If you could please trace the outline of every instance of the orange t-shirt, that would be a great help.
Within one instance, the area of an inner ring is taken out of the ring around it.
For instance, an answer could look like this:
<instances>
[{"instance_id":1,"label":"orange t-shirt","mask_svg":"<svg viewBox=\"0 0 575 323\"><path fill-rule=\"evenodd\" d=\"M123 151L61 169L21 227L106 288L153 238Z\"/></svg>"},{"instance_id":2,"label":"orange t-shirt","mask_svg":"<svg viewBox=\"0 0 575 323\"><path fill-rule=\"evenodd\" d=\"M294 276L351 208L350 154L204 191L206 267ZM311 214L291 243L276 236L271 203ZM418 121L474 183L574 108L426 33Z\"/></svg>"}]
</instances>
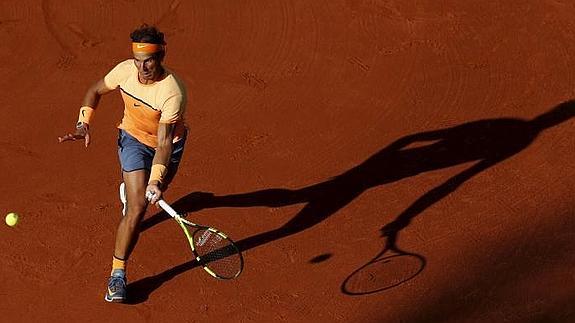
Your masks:
<instances>
[{"instance_id":1,"label":"orange t-shirt","mask_svg":"<svg viewBox=\"0 0 575 323\"><path fill-rule=\"evenodd\" d=\"M105 85L110 89L115 89L119 87L124 104L124 116L118 128L123 129L142 143L153 148L157 147L157 135L159 123L175 124L174 135L174 142L180 140L184 134L186 129L184 118L187 100L187 94L184 85L175 74L166 69L168 75L163 79L148 85L140 83L138 79L138 72L133 59L129 59L116 65L104 78Z\"/></svg>"}]
</instances>

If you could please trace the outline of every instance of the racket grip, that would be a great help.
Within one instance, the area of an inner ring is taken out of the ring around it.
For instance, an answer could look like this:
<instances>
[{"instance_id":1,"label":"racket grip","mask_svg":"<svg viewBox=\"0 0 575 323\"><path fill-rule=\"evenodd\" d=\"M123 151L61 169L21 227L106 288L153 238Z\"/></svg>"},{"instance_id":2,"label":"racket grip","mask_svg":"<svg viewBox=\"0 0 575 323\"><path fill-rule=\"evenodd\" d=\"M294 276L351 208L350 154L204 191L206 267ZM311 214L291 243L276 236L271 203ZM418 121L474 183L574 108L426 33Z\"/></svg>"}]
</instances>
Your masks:
<instances>
[{"instance_id":1,"label":"racket grip","mask_svg":"<svg viewBox=\"0 0 575 323\"><path fill-rule=\"evenodd\" d=\"M179 214L168 204L162 199L161 199L157 202L160 207L171 216L174 217L179 217Z\"/></svg>"}]
</instances>

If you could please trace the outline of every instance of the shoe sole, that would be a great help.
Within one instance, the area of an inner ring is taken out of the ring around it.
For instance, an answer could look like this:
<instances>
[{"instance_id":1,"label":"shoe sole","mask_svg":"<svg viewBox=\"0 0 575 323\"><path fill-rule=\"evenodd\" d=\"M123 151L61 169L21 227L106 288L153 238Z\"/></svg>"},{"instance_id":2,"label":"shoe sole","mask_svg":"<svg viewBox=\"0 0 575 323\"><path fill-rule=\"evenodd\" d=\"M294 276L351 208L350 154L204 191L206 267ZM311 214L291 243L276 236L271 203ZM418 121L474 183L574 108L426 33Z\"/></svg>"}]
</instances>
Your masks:
<instances>
[{"instance_id":1,"label":"shoe sole","mask_svg":"<svg viewBox=\"0 0 575 323\"><path fill-rule=\"evenodd\" d=\"M122 215L125 216L127 207L126 205L127 199L125 193L125 184L123 181L120 185L119 191L120 199L123 205L122 211Z\"/></svg>"},{"instance_id":2,"label":"shoe sole","mask_svg":"<svg viewBox=\"0 0 575 323\"><path fill-rule=\"evenodd\" d=\"M107 294L105 297L105 301L113 303L121 303L125 302L125 297L109 297Z\"/></svg>"}]
</instances>

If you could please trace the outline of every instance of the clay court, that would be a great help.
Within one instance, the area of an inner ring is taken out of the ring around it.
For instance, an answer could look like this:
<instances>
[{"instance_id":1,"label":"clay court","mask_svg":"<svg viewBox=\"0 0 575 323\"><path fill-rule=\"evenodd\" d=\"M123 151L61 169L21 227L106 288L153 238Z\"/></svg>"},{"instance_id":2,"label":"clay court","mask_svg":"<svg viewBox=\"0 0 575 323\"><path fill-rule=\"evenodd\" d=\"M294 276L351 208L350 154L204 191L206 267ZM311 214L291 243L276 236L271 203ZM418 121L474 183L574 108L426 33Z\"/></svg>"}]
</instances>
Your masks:
<instances>
[{"instance_id":1,"label":"clay court","mask_svg":"<svg viewBox=\"0 0 575 323\"><path fill-rule=\"evenodd\" d=\"M13 322L575 322L575 122L575 3L561 0L497 1L368 0L306 1L126 0L122 1L4 0L0 2L0 121L1 213L18 212L22 219L16 227L0 226L0 321ZM117 193L121 178L117 152L117 129L123 107L119 93L107 94L100 103L91 130L93 141L87 150L81 142L59 144L57 138L73 129L85 90L121 60L131 57L129 33L143 22L157 25L167 36L166 64L185 81L190 92L187 119L190 133L179 174L164 198L193 221L218 227L234 238L242 250L246 265L240 278L228 281L214 280L193 262L186 240L176 222L154 207L148 209L141 237L128 265L129 304L110 304L103 301L121 205Z\"/></svg>"}]
</instances>

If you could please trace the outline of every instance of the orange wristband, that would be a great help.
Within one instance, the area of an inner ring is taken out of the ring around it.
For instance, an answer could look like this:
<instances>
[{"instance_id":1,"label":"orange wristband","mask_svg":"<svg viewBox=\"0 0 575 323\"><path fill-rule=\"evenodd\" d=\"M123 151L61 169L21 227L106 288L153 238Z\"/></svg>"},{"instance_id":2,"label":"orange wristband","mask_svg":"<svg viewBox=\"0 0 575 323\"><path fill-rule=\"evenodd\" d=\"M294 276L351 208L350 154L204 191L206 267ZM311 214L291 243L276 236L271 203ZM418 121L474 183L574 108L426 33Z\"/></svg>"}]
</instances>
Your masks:
<instances>
[{"instance_id":1,"label":"orange wristband","mask_svg":"<svg viewBox=\"0 0 575 323\"><path fill-rule=\"evenodd\" d=\"M151 169L150 176L148 183L150 184L153 181L158 181L162 184L163 179L167 172L167 167L161 164L154 164Z\"/></svg>"},{"instance_id":2,"label":"orange wristband","mask_svg":"<svg viewBox=\"0 0 575 323\"><path fill-rule=\"evenodd\" d=\"M93 116L95 109L91 107L87 106L82 106L80 109L79 113L78 122L82 122L88 124L89 124L92 116Z\"/></svg>"}]
</instances>

